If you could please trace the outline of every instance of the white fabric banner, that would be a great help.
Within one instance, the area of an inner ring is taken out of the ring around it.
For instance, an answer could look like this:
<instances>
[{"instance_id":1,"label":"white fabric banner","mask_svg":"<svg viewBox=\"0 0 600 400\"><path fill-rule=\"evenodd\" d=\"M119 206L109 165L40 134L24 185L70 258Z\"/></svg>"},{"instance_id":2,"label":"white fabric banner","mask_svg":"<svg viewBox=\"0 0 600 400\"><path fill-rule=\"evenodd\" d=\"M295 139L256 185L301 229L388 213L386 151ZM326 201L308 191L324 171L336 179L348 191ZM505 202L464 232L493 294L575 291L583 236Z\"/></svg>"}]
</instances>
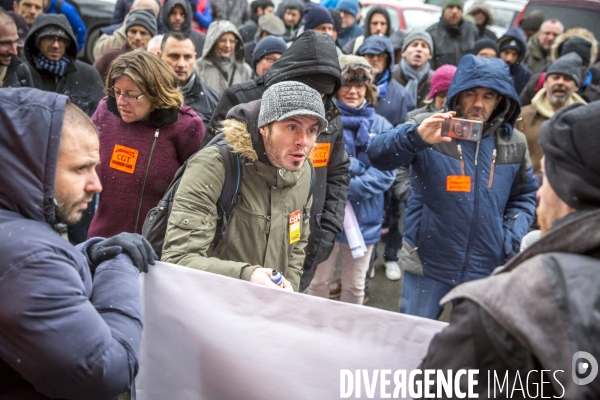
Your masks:
<instances>
[{"instance_id":1,"label":"white fabric banner","mask_svg":"<svg viewBox=\"0 0 600 400\"><path fill-rule=\"evenodd\" d=\"M141 366L136 382L136 399L143 400L242 399L246 400L339 399L341 370L367 370L371 377L374 370L412 370L418 366L433 335L442 329L446 323L389 312L369 307L347 304L302 294L291 293L167 263L157 263L148 274L142 274L144 297L144 331ZM361 398L380 398L379 386L374 397L366 397L364 384ZM394 390L393 379L389 392Z\"/></svg>"}]
</instances>

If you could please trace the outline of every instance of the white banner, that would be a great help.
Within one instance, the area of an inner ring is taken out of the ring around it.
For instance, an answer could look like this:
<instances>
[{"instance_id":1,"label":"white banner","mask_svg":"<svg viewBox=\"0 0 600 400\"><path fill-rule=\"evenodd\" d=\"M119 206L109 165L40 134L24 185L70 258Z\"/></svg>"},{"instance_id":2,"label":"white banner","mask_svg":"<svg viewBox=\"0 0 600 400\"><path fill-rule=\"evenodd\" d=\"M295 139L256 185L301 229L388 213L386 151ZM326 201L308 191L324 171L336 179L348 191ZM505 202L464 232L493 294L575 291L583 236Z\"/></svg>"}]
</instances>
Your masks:
<instances>
[{"instance_id":1,"label":"white banner","mask_svg":"<svg viewBox=\"0 0 600 400\"><path fill-rule=\"evenodd\" d=\"M279 290L171 264L158 263L142 276L144 296L144 331L141 366L136 382L137 400L153 400L232 399L247 400L338 399L341 395L341 371L367 370L370 378L375 370L411 370L417 367L432 337L447 324L441 322ZM380 398L379 382L374 397L368 396L363 381L361 398ZM394 386L392 376L388 376L392 381L387 392L392 393Z\"/></svg>"}]
</instances>

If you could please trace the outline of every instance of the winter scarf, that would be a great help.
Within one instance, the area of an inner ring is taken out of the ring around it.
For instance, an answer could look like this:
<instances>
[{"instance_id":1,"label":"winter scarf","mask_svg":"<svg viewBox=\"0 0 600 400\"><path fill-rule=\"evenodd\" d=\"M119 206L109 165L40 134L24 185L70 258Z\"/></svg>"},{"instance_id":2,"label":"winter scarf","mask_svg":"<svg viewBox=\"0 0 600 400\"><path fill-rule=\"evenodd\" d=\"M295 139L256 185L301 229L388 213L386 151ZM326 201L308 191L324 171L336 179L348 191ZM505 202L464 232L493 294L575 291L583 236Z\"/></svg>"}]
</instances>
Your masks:
<instances>
[{"instance_id":1,"label":"winter scarf","mask_svg":"<svg viewBox=\"0 0 600 400\"><path fill-rule=\"evenodd\" d=\"M401 71L403 75L407 80L407 83L405 87L409 94L416 103L418 103L417 97L418 97L419 84L428 74L430 70L430 65L428 61L423 68L419 71L416 70L409 66L405 59L406 58L402 58L400 64Z\"/></svg>"},{"instance_id":2,"label":"winter scarf","mask_svg":"<svg viewBox=\"0 0 600 400\"><path fill-rule=\"evenodd\" d=\"M375 118L375 110L368 102L362 108L356 108L348 105L340 100L337 104L339 110L340 110L343 127L344 143L345 149L349 156L356 157L357 153L357 149L363 149L365 152L370 142L369 129Z\"/></svg>"},{"instance_id":3,"label":"winter scarf","mask_svg":"<svg viewBox=\"0 0 600 400\"><path fill-rule=\"evenodd\" d=\"M378 98L382 98L386 97L388 88L388 82L390 75L390 71L391 70L387 69L386 70L381 77L378 82L377 85L379 93L378 94Z\"/></svg>"},{"instance_id":4,"label":"winter scarf","mask_svg":"<svg viewBox=\"0 0 600 400\"><path fill-rule=\"evenodd\" d=\"M41 68L51 73L60 77L64 76L67 68L70 61L69 57L65 54L59 61L53 61L48 59L40 53L37 53L34 57Z\"/></svg>"}]
</instances>

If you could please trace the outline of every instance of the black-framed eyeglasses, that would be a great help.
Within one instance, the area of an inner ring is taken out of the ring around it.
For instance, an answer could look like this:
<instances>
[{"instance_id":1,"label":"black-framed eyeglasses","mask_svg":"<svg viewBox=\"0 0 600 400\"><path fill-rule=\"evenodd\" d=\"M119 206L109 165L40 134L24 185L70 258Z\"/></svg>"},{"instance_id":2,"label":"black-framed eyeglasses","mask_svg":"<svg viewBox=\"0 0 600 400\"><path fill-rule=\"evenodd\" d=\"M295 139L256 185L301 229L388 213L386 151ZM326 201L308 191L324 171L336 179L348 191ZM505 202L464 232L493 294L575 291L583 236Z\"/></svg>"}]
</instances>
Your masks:
<instances>
[{"instance_id":1,"label":"black-framed eyeglasses","mask_svg":"<svg viewBox=\"0 0 600 400\"><path fill-rule=\"evenodd\" d=\"M136 96L132 96L124 93L122 93L119 91L115 91L114 87L112 87L108 89L108 94L112 97L116 99L117 99L122 96L128 101L137 101L147 93L143 93L141 94Z\"/></svg>"}]
</instances>

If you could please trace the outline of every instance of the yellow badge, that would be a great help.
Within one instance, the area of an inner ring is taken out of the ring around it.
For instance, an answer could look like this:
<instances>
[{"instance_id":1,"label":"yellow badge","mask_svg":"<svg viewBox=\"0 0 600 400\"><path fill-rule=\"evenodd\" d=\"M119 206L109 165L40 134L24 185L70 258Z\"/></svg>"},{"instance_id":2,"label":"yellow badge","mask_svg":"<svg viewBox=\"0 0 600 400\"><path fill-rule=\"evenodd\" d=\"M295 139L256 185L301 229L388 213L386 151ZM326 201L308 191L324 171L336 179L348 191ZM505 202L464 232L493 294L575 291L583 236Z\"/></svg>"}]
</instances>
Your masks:
<instances>
[{"instance_id":1,"label":"yellow badge","mask_svg":"<svg viewBox=\"0 0 600 400\"><path fill-rule=\"evenodd\" d=\"M115 143L115 145L112 156L110 162L110 167L117 170L132 174L134 173L139 151L135 149L124 146Z\"/></svg>"},{"instance_id":2,"label":"yellow badge","mask_svg":"<svg viewBox=\"0 0 600 400\"><path fill-rule=\"evenodd\" d=\"M301 222L302 218L301 214L301 210L297 210L289 214L289 226L290 244L296 243L300 240L301 232Z\"/></svg>"},{"instance_id":3,"label":"yellow badge","mask_svg":"<svg viewBox=\"0 0 600 400\"><path fill-rule=\"evenodd\" d=\"M447 186L446 188L447 192L471 192L471 176L456 175L452 175L447 177Z\"/></svg>"},{"instance_id":4,"label":"yellow badge","mask_svg":"<svg viewBox=\"0 0 600 400\"><path fill-rule=\"evenodd\" d=\"M315 143L312 151L310 155L310 159L312 163L315 168L327 166L330 153L330 149L331 145L330 143Z\"/></svg>"}]
</instances>

